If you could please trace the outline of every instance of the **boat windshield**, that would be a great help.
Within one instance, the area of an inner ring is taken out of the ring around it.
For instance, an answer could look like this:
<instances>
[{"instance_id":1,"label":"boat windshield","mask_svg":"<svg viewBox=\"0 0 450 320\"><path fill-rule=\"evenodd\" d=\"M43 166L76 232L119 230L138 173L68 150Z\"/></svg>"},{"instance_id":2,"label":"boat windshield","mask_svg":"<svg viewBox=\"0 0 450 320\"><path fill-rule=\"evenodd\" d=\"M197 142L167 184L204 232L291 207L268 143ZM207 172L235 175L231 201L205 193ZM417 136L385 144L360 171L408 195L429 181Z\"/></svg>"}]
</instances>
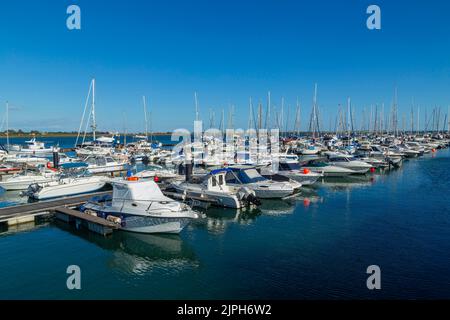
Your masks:
<instances>
[{"instance_id":1,"label":"boat windshield","mask_svg":"<svg viewBox=\"0 0 450 320\"><path fill-rule=\"evenodd\" d=\"M240 173L239 177L242 183L246 184L249 183L254 183L262 181L263 181L267 180L257 172L256 169L248 169L246 170L242 170Z\"/></svg>"},{"instance_id":2,"label":"boat windshield","mask_svg":"<svg viewBox=\"0 0 450 320\"><path fill-rule=\"evenodd\" d=\"M297 162L281 162L279 165L279 170L282 171L299 170L300 168L300 164Z\"/></svg>"},{"instance_id":3,"label":"boat windshield","mask_svg":"<svg viewBox=\"0 0 450 320\"><path fill-rule=\"evenodd\" d=\"M345 157L332 157L328 160L330 160L330 162L348 162L349 160Z\"/></svg>"}]
</instances>

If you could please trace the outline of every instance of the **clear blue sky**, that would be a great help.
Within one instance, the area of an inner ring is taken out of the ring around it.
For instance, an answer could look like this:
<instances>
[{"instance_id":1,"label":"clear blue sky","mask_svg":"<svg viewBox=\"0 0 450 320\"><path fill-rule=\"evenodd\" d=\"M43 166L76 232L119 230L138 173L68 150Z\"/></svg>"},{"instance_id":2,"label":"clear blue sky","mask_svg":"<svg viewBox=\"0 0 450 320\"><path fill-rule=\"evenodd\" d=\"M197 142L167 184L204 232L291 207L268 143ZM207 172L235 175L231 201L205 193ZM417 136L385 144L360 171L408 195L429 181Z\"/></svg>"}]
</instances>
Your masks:
<instances>
[{"instance_id":1,"label":"clear blue sky","mask_svg":"<svg viewBox=\"0 0 450 320\"><path fill-rule=\"evenodd\" d=\"M193 92L198 92L202 118L207 122L209 109L214 107L217 119L221 109L235 104L237 126L247 127L248 99L265 101L268 89L272 92L273 104L280 106L280 97L285 96L286 105L294 105L296 97L300 99L304 116L310 113L314 82L319 84L319 103L327 126L329 116L334 118L339 103L345 104L347 96L351 96L358 116L362 108L377 103L391 104L394 88L398 86L400 111L409 112L412 98L425 109L440 105L446 113L450 98L450 2L441 0L413 1L317 0L313 1L209 0L169 1L38 0L32 1L2 1L0 5L0 99L2 106L7 99L13 106L10 124L13 128L48 130L77 130L90 80L94 75L97 80L97 114L99 130L122 130L125 111L128 130L143 130L142 95L147 96L152 114L154 130L170 130L183 127L191 128L194 115ZM369 31L366 27L366 7L377 3L382 9L382 31ZM69 31L66 27L66 8L71 4L80 5L82 12L82 31ZM305 129L307 118L303 117L302 125Z\"/></svg>"}]
</instances>

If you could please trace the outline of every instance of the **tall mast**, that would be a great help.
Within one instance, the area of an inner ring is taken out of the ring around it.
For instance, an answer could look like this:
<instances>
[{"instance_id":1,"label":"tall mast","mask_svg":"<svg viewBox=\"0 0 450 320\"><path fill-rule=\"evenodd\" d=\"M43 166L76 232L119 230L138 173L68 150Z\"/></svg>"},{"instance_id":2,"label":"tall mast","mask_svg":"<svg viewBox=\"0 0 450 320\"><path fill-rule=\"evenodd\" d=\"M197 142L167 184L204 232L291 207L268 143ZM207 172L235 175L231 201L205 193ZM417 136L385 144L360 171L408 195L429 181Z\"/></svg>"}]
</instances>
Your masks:
<instances>
[{"instance_id":1,"label":"tall mast","mask_svg":"<svg viewBox=\"0 0 450 320\"><path fill-rule=\"evenodd\" d=\"M295 125L295 129L297 136L300 134L301 121L300 106L299 100L297 97L296 102L297 109L296 112Z\"/></svg>"},{"instance_id":2,"label":"tall mast","mask_svg":"<svg viewBox=\"0 0 450 320\"><path fill-rule=\"evenodd\" d=\"M93 139L95 142L96 138L96 126L95 109L95 79L96 78L92 79L92 94L93 92L92 99L92 127L91 125L93 135Z\"/></svg>"},{"instance_id":3,"label":"tall mast","mask_svg":"<svg viewBox=\"0 0 450 320\"><path fill-rule=\"evenodd\" d=\"M417 133L419 133L420 129L420 106L418 106L417 113Z\"/></svg>"},{"instance_id":4,"label":"tall mast","mask_svg":"<svg viewBox=\"0 0 450 320\"><path fill-rule=\"evenodd\" d=\"M318 123L317 120L317 109L316 111L317 105L317 83L315 83L313 100L313 104L312 121L312 137L315 138L316 124Z\"/></svg>"},{"instance_id":5,"label":"tall mast","mask_svg":"<svg viewBox=\"0 0 450 320\"><path fill-rule=\"evenodd\" d=\"M195 108L195 116L196 114L195 119L197 121L199 121L199 110L198 103L197 92L194 92Z\"/></svg>"},{"instance_id":6,"label":"tall mast","mask_svg":"<svg viewBox=\"0 0 450 320\"><path fill-rule=\"evenodd\" d=\"M252 99L250 96L249 101L249 111L248 126L248 130L253 129L253 108Z\"/></svg>"},{"instance_id":7,"label":"tall mast","mask_svg":"<svg viewBox=\"0 0 450 320\"><path fill-rule=\"evenodd\" d=\"M271 118L271 93L272 92L268 91L268 101L266 117L266 121L265 125L266 129L270 129L271 125Z\"/></svg>"},{"instance_id":8,"label":"tall mast","mask_svg":"<svg viewBox=\"0 0 450 320\"><path fill-rule=\"evenodd\" d=\"M144 113L145 129L145 137L147 141L148 139L148 124L147 111L146 98L147 97L143 96L143 103Z\"/></svg>"},{"instance_id":9,"label":"tall mast","mask_svg":"<svg viewBox=\"0 0 450 320\"><path fill-rule=\"evenodd\" d=\"M258 108L258 134L262 128L262 104L260 101Z\"/></svg>"},{"instance_id":10,"label":"tall mast","mask_svg":"<svg viewBox=\"0 0 450 320\"><path fill-rule=\"evenodd\" d=\"M123 114L123 124L124 140L124 146L126 146L127 142L127 131L126 124L127 126L126 121L126 116L125 112L121 113Z\"/></svg>"},{"instance_id":11,"label":"tall mast","mask_svg":"<svg viewBox=\"0 0 450 320\"><path fill-rule=\"evenodd\" d=\"M280 119L280 123L279 128L280 126L279 130L281 131L281 134L283 137L284 120L284 97L282 97L281 100L281 104Z\"/></svg>"},{"instance_id":12,"label":"tall mast","mask_svg":"<svg viewBox=\"0 0 450 320\"><path fill-rule=\"evenodd\" d=\"M350 125L351 115L351 99L352 98L348 97L347 104L347 134L348 138L350 135L350 131L351 123Z\"/></svg>"},{"instance_id":13,"label":"tall mast","mask_svg":"<svg viewBox=\"0 0 450 320\"><path fill-rule=\"evenodd\" d=\"M448 106L447 119L448 120L447 127L447 133L450 133L450 106Z\"/></svg>"},{"instance_id":14,"label":"tall mast","mask_svg":"<svg viewBox=\"0 0 450 320\"><path fill-rule=\"evenodd\" d=\"M7 150L9 150L10 143L9 142L9 103L7 100L6 105L6 129L7 145Z\"/></svg>"}]
</instances>

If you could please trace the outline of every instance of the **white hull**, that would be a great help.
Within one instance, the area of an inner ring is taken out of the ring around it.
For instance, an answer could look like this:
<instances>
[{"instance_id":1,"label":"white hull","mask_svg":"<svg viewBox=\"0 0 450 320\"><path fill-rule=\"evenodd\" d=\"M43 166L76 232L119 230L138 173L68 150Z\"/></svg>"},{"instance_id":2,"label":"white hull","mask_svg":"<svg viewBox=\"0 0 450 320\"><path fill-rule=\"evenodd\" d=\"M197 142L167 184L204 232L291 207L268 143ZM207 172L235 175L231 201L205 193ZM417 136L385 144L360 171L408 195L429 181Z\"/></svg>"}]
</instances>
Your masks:
<instances>
[{"instance_id":1,"label":"white hull","mask_svg":"<svg viewBox=\"0 0 450 320\"><path fill-rule=\"evenodd\" d=\"M4 181L0 182L0 187L8 191L13 191L26 190L29 186L30 185L36 183L43 183L53 181L56 179L41 177L35 176L33 177L29 177L29 179L16 179L18 180L11 179L11 181Z\"/></svg>"},{"instance_id":2,"label":"white hull","mask_svg":"<svg viewBox=\"0 0 450 320\"><path fill-rule=\"evenodd\" d=\"M300 183L301 183L302 186L306 186L311 185L317 182L317 180L323 175L315 173L311 173L309 174L297 173L285 173L282 171L280 171L279 174L287 177Z\"/></svg>"},{"instance_id":3,"label":"white hull","mask_svg":"<svg viewBox=\"0 0 450 320\"><path fill-rule=\"evenodd\" d=\"M87 170L91 173L106 173L124 170L124 165L107 165L105 166L88 166Z\"/></svg>"},{"instance_id":4,"label":"white hull","mask_svg":"<svg viewBox=\"0 0 450 320\"><path fill-rule=\"evenodd\" d=\"M206 201L213 204L217 206L230 208L239 209L243 207L243 205L236 195L208 190L202 189L198 185L182 182L180 183L173 183L172 185L179 194L185 194L187 198L205 198L205 202Z\"/></svg>"},{"instance_id":5,"label":"white hull","mask_svg":"<svg viewBox=\"0 0 450 320\"><path fill-rule=\"evenodd\" d=\"M344 177L353 174L355 174L355 172L351 170L332 166L327 166L329 167L304 167L306 168L313 172L319 173L323 173L324 176L331 177Z\"/></svg>"},{"instance_id":6,"label":"white hull","mask_svg":"<svg viewBox=\"0 0 450 320\"><path fill-rule=\"evenodd\" d=\"M106 182L102 179L92 178L88 178L86 179L83 178L79 179L73 179L73 181L64 181L62 184L58 181L51 182L46 184L39 185L43 188L36 192L29 196L38 200L42 200L73 195L92 192L97 191L105 186Z\"/></svg>"}]
</instances>

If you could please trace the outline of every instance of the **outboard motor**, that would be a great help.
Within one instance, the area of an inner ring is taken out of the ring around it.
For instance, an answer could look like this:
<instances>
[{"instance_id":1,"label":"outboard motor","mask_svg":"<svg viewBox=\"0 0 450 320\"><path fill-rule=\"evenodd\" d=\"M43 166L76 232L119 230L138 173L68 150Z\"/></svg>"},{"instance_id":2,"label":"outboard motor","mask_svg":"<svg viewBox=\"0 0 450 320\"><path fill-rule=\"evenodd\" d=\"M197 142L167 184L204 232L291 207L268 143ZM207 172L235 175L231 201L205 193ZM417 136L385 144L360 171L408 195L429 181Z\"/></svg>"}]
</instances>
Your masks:
<instances>
[{"instance_id":1,"label":"outboard motor","mask_svg":"<svg viewBox=\"0 0 450 320\"><path fill-rule=\"evenodd\" d=\"M252 204L257 206L261 205L261 203L260 199L257 198L254 191L246 187L243 187L239 189L237 194L240 200L244 202L246 205L250 205Z\"/></svg>"},{"instance_id":2,"label":"outboard motor","mask_svg":"<svg viewBox=\"0 0 450 320\"><path fill-rule=\"evenodd\" d=\"M35 193L39 192L42 188L42 187L38 185L40 184L34 183L30 185L29 186L26 191L21 192L20 195L22 197L29 196L27 197L32 197Z\"/></svg>"},{"instance_id":3,"label":"outboard motor","mask_svg":"<svg viewBox=\"0 0 450 320\"><path fill-rule=\"evenodd\" d=\"M148 156L144 156L142 159L142 163L146 166L150 163L150 160Z\"/></svg>"}]
</instances>

